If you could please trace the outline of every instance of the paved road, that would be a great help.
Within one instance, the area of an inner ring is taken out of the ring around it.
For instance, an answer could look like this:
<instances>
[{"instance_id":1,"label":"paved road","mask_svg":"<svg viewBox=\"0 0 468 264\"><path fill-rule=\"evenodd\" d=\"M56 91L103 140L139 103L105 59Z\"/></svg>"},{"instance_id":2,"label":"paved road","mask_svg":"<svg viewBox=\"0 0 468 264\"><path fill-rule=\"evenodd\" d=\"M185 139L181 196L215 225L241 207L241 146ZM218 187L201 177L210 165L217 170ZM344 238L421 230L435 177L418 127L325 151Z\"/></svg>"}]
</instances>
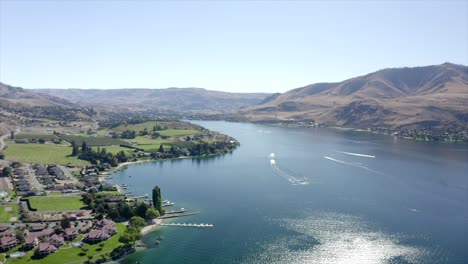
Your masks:
<instances>
[{"instance_id":1,"label":"paved road","mask_svg":"<svg viewBox=\"0 0 468 264\"><path fill-rule=\"evenodd\" d=\"M34 170L31 165L32 164L26 163L28 164L25 164L27 172L26 176L28 180L31 185L31 187L39 191L43 191L44 190L44 186L39 182L37 178Z\"/></svg>"}]
</instances>

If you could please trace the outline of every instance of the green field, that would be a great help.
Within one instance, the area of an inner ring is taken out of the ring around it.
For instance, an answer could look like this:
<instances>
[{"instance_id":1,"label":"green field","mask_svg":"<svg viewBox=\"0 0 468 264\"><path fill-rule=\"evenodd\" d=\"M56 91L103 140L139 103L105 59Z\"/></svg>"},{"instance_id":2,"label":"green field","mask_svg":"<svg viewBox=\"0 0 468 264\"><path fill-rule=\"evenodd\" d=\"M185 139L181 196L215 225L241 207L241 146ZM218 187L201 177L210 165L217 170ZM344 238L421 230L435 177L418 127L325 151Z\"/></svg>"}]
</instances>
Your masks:
<instances>
[{"instance_id":1,"label":"green field","mask_svg":"<svg viewBox=\"0 0 468 264\"><path fill-rule=\"evenodd\" d=\"M83 248L87 249L86 253L78 247L66 248L69 246L67 245L60 247L58 251L45 257L37 260L34 256L34 250L29 251L23 258L9 258L7 263L16 264L40 263L55 264L61 264L70 262L77 263L83 263L88 260L87 256L94 256L91 261L95 261L99 259L99 255L103 254L107 254L122 243L118 242L120 235L124 233L126 228L122 223L117 223L118 234L115 235L106 241L102 242L103 246L102 249L99 245L100 243L91 245L87 244L84 244Z\"/></svg>"},{"instance_id":2,"label":"green field","mask_svg":"<svg viewBox=\"0 0 468 264\"><path fill-rule=\"evenodd\" d=\"M55 135L51 134L33 133L22 133L15 135L15 139L37 139L35 140L43 139L47 141L50 141L57 138Z\"/></svg>"},{"instance_id":3,"label":"green field","mask_svg":"<svg viewBox=\"0 0 468 264\"><path fill-rule=\"evenodd\" d=\"M77 210L81 209L86 208L86 204L81 200L83 198L80 196L35 196L28 198L30 205L33 209L37 209L38 211L51 210L57 211L66 210Z\"/></svg>"},{"instance_id":4,"label":"green field","mask_svg":"<svg viewBox=\"0 0 468 264\"><path fill-rule=\"evenodd\" d=\"M105 150L109 153L116 154L121 151L124 151L126 155L132 153L131 149L129 148L117 146L113 145L115 146L101 146L100 149L107 149ZM98 150L98 147L95 146L91 148L96 151Z\"/></svg>"},{"instance_id":5,"label":"green field","mask_svg":"<svg viewBox=\"0 0 468 264\"><path fill-rule=\"evenodd\" d=\"M27 162L33 163L56 164L61 164L65 165L69 163L76 165L87 165L91 164L87 161L77 159L77 157L69 157L72 151L71 147L67 146L44 144L9 144L5 152L6 159L14 161Z\"/></svg>"},{"instance_id":6,"label":"green field","mask_svg":"<svg viewBox=\"0 0 468 264\"><path fill-rule=\"evenodd\" d=\"M88 146L102 146L119 145L123 145L127 144L126 142L120 139L117 139L109 137L101 136L98 137L90 136L68 135L60 135L59 137L64 140L70 143L73 141L79 146L81 146L84 140Z\"/></svg>"},{"instance_id":7,"label":"green field","mask_svg":"<svg viewBox=\"0 0 468 264\"><path fill-rule=\"evenodd\" d=\"M157 132L164 136L182 136L199 134L200 132L200 131L188 129L170 129L166 130L162 130Z\"/></svg>"},{"instance_id":8,"label":"green field","mask_svg":"<svg viewBox=\"0 0 468 264\"><path fill-rule=\"evenodd\" d=\"M0 223L9 223L11 217L18 217L18 205L16 204L5 204L1 206L0 207ZM8 210L6 209L9 208Z\"/></svg>"}]
</instances>

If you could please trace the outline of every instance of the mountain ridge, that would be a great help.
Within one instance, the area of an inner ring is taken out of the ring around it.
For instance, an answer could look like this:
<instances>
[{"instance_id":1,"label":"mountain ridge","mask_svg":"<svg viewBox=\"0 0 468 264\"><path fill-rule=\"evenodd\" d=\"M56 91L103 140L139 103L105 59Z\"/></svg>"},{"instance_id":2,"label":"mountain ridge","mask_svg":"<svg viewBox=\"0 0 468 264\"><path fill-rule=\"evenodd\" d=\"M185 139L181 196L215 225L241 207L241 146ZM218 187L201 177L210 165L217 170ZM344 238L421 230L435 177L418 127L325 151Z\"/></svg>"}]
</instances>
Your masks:
<instances>
[{"instance_id":1,"label":"mountain ridge","mask_svg":"<svg viewBox=\"0 0 468 264\"><path fill-rule=\"evenodd\" d=\"M205 110L220 111L236 110L241 108L258 104L266 97L270 95L269 93L233 93L209 90L202 88L183 88L171 87L162 89L140 88L102 89L81 89L77 88L63 89L30 89L33 93L51 94L78 104L95 107L116 108L125 108L133 110L137 110L160 109L176 111L201 111Z\"/></svg>"},{"instance_id":2,"label":"mountain ridge","mask_svg":"<svg viewBox=\"0 0 468 264\"><path fill-rule=\"evenodd\" d=\"M323 83L317 83L293 89L259 105L241 110L238 114L252 121L312 120L329 126L374 127L380 126L389 127L418 127L426 125L436 126L451 125L466 125L468 112L468 67L463 65L444 63L445 64L416 67L390 68L381 70L339 82Z\"/></svg>"}]
</instances>

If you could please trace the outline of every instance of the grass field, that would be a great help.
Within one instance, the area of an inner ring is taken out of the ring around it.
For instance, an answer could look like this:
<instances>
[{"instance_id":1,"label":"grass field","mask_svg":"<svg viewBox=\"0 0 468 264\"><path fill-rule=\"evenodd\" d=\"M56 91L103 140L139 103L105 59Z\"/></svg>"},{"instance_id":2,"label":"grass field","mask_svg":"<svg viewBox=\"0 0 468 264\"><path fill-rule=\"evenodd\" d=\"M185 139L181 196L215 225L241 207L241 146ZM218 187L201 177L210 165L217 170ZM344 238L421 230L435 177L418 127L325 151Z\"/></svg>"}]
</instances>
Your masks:
<instances>
[{"instance_id":1,"label":"grass field","mask_svg":"<svg viewBox=\"0 0 468 264\"><path fill-rule=\"evenodd\" d=\"M87 165L91 164L88 161L80 160L75 157L69 157L72 151L71 147L67 146L44 144L9 144L5 152L6 159L14 161L27 162L33 163L56 164L60 164L65 165L69 163L77 165Z\"/></svg>"},{"instance_id":2,"label":"grass field","mask_svg":"<svg viewBox=\"0 0 468 264\"><path fill-rule=\"evenodd\" d=\"M103 242L103 247L98 246L101 243L90 245L85 243L83 247L87 250L85 254L82 254L85 252L78 247L65 248L67 246L62 246L57 252L40 259L33 258L34 250L29 251L23 258L9 258L7 263L16 264L44 263L51 264L60 264L77 261L73 263L83 263L88 260L87 256L94 256L91 261L95 261L100 258L97 254L107 254L122 243L118 242L120 235L124 233L126 228L122 223L117 223L118 234L115 235L106 241Z\"/></svg>"},{"instance_id":3,"label":"grass field","mask_svg":"<svg viewBox=\"0 0 468 264\"><path fill-rule=\"evenodd\" d=\"M166 130L162 130L157 132L164 136L179 136L194 135L200 133L200 131L187 129L170 129Z\"/></svg>"},{"instance_id":4,"label":"grass field","mask_svg":"<svg viewBox=\"0 0 468 264\"><path fill-rule=\"evenodd\" d=\"M18 205L16 204L7 204L0 206L0 223L9 223L11 217L18 217Z\"/></svg>"},{"instance_id":5,"label":"grass field","mask_svg":"<svg viewBox=\"0 0 468 264\"><path fill-rule=\"evenodd\" d=\"M115 146L101 146L100 149L107 149L105 150L109 153L115 154L119 152L120 151L124 151L126 155L127 154L133 153L132 152L130 148L122 147L114 145ZM95 146L91 148L94 150L97 151L98 147Z\"/></svg>"},{"instance_id":6,"label":"grass field","mask_svg":"<svg viewBox=\"0 0 468 264\"><path fill-rule=\"evenodd\" d=\"M81 209L86 208L86 204L81 200L83 198L80 196L35 196L33 197L28 197L31 207L40 211L49 210L59 211L64 210L77 210Z\"/></svg>"}]
</instances>

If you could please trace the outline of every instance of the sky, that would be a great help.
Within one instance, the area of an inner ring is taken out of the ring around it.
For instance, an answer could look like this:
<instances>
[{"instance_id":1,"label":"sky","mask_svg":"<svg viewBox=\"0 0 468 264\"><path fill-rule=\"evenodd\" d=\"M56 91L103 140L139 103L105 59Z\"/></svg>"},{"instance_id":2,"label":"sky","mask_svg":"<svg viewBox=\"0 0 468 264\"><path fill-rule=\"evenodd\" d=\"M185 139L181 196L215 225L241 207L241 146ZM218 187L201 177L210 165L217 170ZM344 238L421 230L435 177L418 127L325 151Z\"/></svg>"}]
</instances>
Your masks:
<instances>
[{"instance_id":1,"label":"sky","mask_svg":"<svg viewBox=\"0 0 468 264\"><path fill-rule=\"evenodd\" d=\"M340 81L389 67L407 67L431 65L447 62L468 65L468 1L261 1L232 0L218 1L151 1L147 0L127 1L116 0L104 1L27 1L23 0L13 1L0 0L0 82L25 88L146 88L195 87L232 92L283 92L312 83Z\"/></svg>"}]
</instances>

